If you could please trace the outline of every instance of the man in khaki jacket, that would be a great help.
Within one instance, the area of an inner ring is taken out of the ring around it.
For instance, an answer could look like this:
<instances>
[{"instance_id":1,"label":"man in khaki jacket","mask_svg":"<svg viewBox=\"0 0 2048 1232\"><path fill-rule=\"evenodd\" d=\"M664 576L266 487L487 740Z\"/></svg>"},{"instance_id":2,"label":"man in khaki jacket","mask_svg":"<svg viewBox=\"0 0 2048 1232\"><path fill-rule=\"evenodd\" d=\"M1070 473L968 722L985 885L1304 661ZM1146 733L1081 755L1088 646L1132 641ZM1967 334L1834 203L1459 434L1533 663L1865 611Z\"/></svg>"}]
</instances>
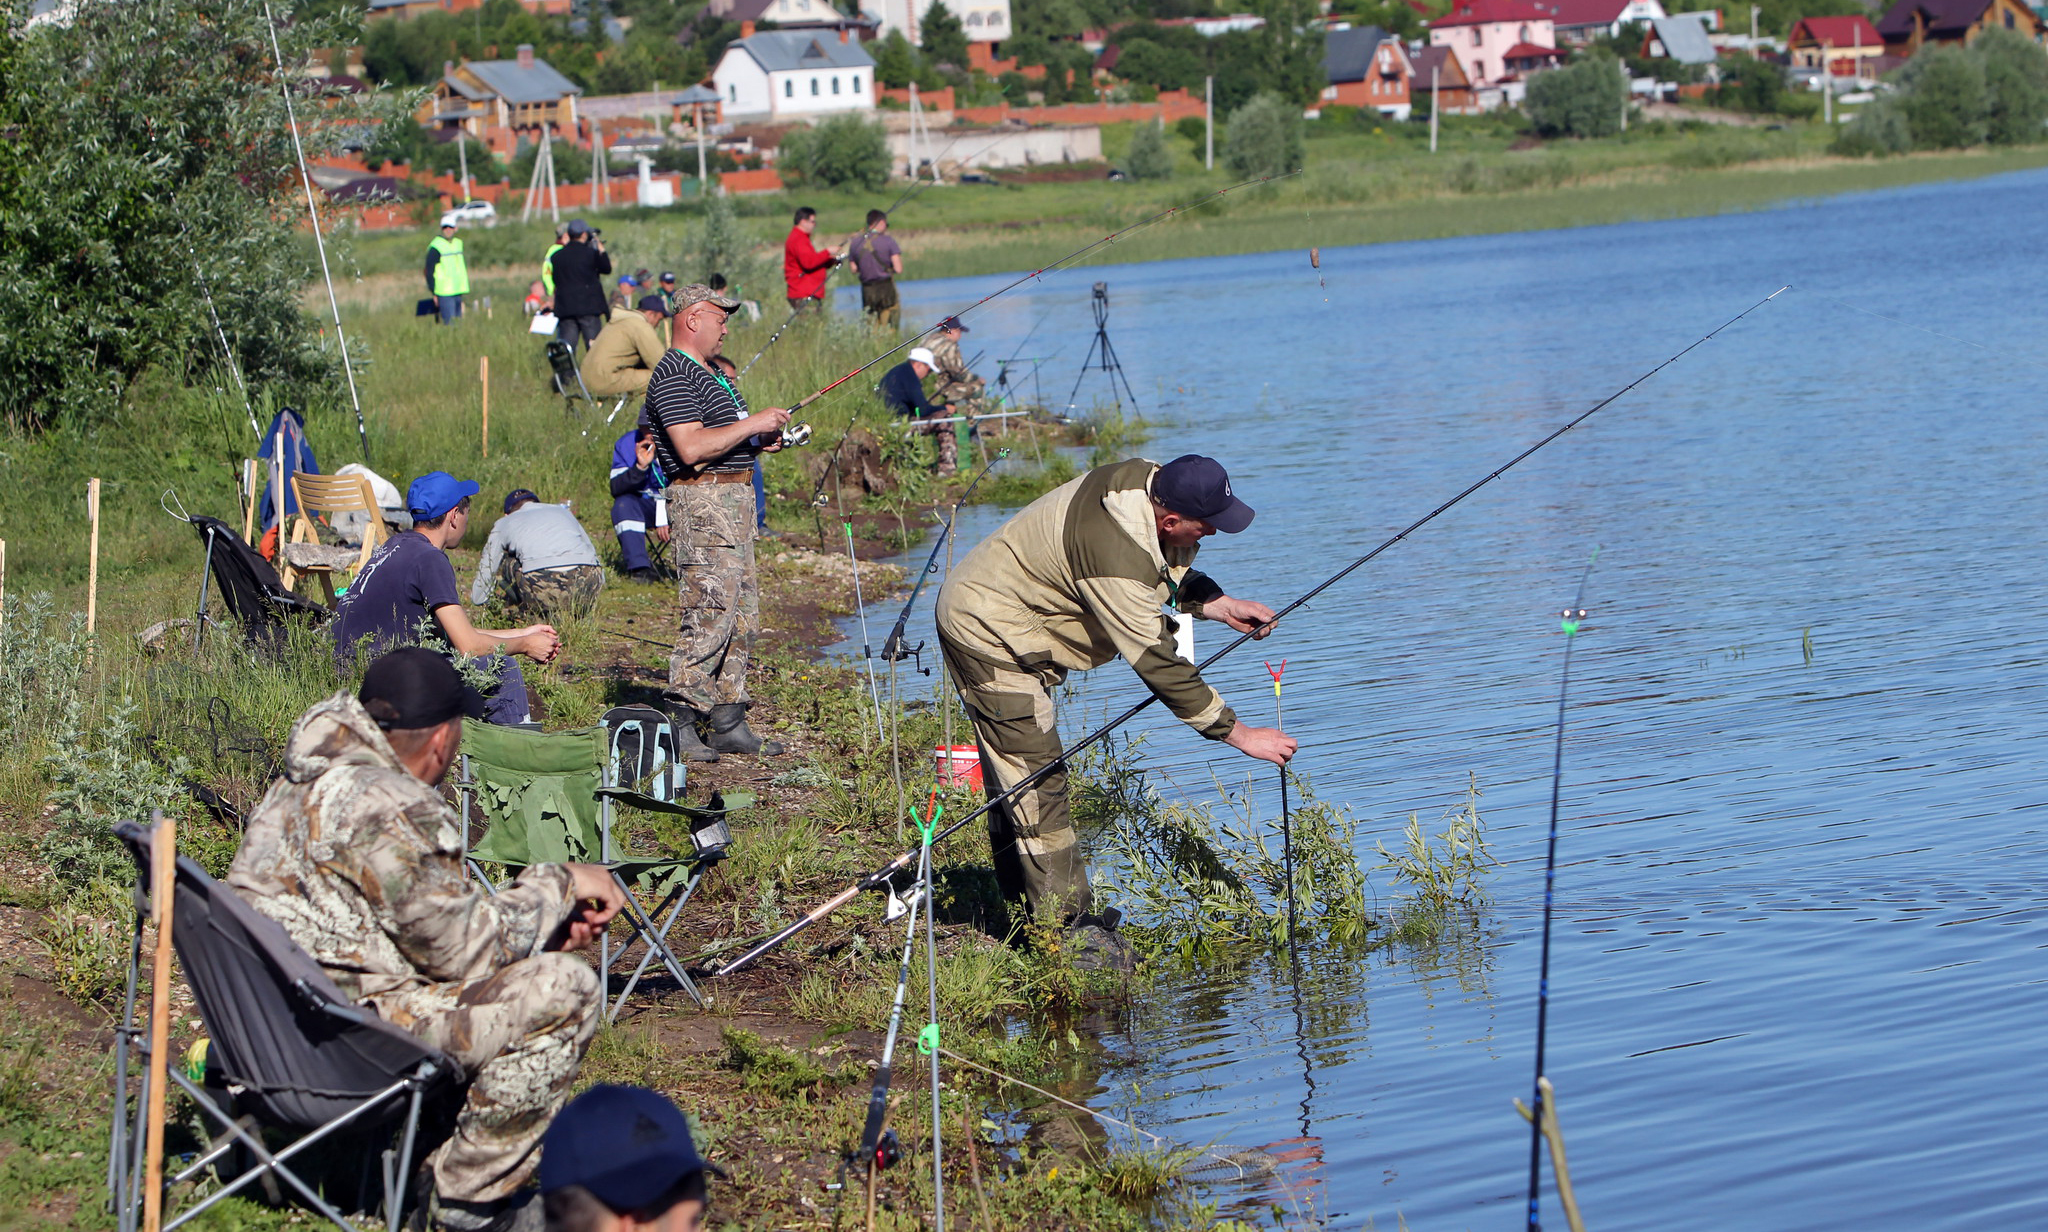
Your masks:
<instances>
[{"instance_id":1,"label":"man in khaki jacket","mask_svg":"<svg viewBox=\"0 0 2048 1232\"><path fill-rule=\"evenodd\" d=\"M645 392L654 368L667 349L656 327L670 316L668 301L657 293L642 297L634 307L613 307L610 318L586 355L583 369L584 381L592 394L603 397Z\"/></svg>"},{"instance_id":2,"label":"man in khaki jacket","mask_svg":"<svg viewBox=\"0 0 2048 1232\"><path fill-rule=\"evenodd\" d=\"M1052 692L1071 670L1095 668L1120 654L1175 715L1201 734L1261 760L1285 765L1297 743L1277 729L1247 726L1175 649L1174 626L1163 607L1264 637L1275 614L1263 604L1229 597L1216 582L1190 568L1202 537L1245 530L1254 512L1235 497L1220 463L1190 454L1163 466L1140 458L1097 468L1037 499L969 553L943 586L937 600L937 629L943 652L979 739L986 790L992 797L1056 760L1063 744L1054 724ZM998 878L1007 896L1025 898L1035 915L1057 912L1074 925L1114 927L1114 919L1095 915L1085 862L1072 827L1063 766L988 814Z\"/></svg>"}]
</instances>

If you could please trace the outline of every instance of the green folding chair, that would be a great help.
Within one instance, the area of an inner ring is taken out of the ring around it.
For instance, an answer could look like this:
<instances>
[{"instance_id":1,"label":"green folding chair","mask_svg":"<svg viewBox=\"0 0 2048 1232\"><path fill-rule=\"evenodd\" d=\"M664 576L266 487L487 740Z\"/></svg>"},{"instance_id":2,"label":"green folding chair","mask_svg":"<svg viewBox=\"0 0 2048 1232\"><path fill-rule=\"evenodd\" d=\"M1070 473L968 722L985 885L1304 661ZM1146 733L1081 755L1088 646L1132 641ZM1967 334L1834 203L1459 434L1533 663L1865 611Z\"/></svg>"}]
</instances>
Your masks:
<instances>
[{"instance_id":1,"label":"green folding chair","mask_svg":"<svg viewBox=\"0 0 2048 1232\"><path fill-rule=\"evenodd\" d=\"M473 806L488 828L466 853L470 868L495 893L481 866L487 862L518 870L539 863L582 862L605 865L624 896L628 936L616 947L609 932L600 941L599 969L608 997L607 1021L613 1021L653 961L658 959L700 1009L705 1001L668 943L668 934L706 873L726 856L730 835L726 814L754 803L751 793L715 794L706 808L678 803L672 759L650 776L642 773L660 746L657 732L642 715L558 733L465 720L460 788L466 820ZM641 855L619 851L612 838L614 811L620 804L687 818L694 850L685 856ZM615 997L611 993L615 962L629 952L637 940L647 951ZM651 911L634 888L644 883L658 901Z\"/></svg>"}]
</instances>

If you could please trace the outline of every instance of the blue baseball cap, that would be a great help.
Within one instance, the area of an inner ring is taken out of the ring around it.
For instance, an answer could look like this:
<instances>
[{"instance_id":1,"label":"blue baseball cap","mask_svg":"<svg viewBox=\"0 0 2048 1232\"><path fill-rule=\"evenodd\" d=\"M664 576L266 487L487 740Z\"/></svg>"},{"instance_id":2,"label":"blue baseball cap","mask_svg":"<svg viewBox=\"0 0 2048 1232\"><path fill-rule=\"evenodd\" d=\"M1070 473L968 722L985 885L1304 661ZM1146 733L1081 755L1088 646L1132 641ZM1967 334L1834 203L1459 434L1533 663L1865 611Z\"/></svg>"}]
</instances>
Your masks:
<instances>
[{"instance_id":1,"label":"blue baseball cap","mask_svg":"<svg viewBox=\"0 0 2048 1232\"><path fill-rule=\"evenodd\" d=\"M668 1097L647 1088L602 1084L590 1088L566 1105L543 1134L538 1186L543 1195L571 1186L583 1187L617 1213L643 1210L691 1174L707 1171L725 1177L725 1171L703 1160L695 1148L686 1118Z\"/></svg>"},{"instance_id":2,"label":"blue baseball cap","mask_svg":"<svg viewBox=\"0 0 2048 1232\"><path fill-rule=\"evenodd\" d=\"M440 517L456 507L463 499L476 495L480 489L476 482L458 480L443 471L434 471L416 478L409 486L407 496L408 512L417 520L426 520Z\"/></svg>"},{"instance_id":3,"label":"blue baseball cap","mask_svg":"<svg viewBox=\"0 0 2048 1232\"><path fill-rule=\"evenodd\" d=\"M1226 470L1213 459L1198 455L1185 455L1162 466L1152 479L1151 495L1164 507L1185 517L1197 518L1207 522L1223 533L1238 533L1249 527L1255 515L1250 507L1233 495Z\"/></svg>"}]
</instances>

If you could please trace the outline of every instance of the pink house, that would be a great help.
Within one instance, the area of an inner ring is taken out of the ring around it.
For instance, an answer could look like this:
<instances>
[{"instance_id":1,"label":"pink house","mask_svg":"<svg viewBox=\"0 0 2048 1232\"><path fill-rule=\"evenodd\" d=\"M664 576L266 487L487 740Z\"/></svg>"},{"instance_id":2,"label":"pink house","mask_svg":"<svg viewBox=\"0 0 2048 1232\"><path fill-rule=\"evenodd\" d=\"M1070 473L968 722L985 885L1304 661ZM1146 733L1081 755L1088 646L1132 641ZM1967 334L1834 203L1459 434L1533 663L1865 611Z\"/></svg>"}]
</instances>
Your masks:
<instances>
[{"instance_id":1,"label":"pink house","mask_svg":"<svg viewBox=\"0 0 2048 1232\"><path fill-rule=\"evenodd\" d=\"M1524 0L1456 0L1450 13L1429 23L1430 45L1451 48L1469 72L1474 87L1494 86L1515 73L1508 60L1517 53L1525 61L1533 50L1556 47L1552 13Z\"/></svg>"}]
</instances>

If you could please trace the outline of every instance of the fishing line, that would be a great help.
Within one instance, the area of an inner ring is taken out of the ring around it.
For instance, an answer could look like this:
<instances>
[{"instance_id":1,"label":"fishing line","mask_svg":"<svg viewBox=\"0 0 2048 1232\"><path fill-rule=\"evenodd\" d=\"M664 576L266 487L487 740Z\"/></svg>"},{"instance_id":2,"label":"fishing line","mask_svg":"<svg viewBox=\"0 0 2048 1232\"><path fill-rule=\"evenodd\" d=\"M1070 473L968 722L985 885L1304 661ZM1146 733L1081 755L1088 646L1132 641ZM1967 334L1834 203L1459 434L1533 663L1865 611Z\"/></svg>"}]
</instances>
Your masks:
<instances>
[{"instance_id":1,"label":"fishing line","mask_svg":"<svg viewBox=\"0 0 2048 1232\"><path fill-rule=\"evenodd\" d=\"M282 59L276 32L276 23L266 0L264 11L283 98L286 106L290 130L301 176L339 345L347 386L358 424L359 439L366 467L370 462L365 421L353 374L347 339L342 324L328 262L313 190L292 102L290 83Z\"/></svg>"},{"instance_id":2,"label":"fishing line","mask_svg":"<svg viewBox=\"0 0 2048 1232\"><path fill-rule=\"evenodd\" d=\"M938 553L947 542L957 521L960 509L996 463L1009 456L1009 449L1000 449L982 468L952 505L951 515L943 523L941 532L934 542L925 565L887 637L880 656L888 661L917 656L926 643L920 642L916 647L904 648L904 638L907 622L918 599L929 578L936 572ZM919 660L920 671L926 671Z\"/></svg>"},{"instance_id":3,"label":"fishing line","mask_svg":"<svg viewBox=\"0 0 2048 1232\"><path fill-rule=\"evenodd\" d=\"M1356 559L1278 611L1264 629L1293 612L1611 404L1774 299L1789 287L1782 287L1734 315L1556 429ZM916 853L904 853L710 974L721 975L744 969L797 934L910 865ZM938 836L940 841L1064 767L1068 760L1095 744L1153 704L1158 698L1150 694L1062 751L1058 756L957 820ZM1203 672L1258 635L1256 631L1243 633L1197 665L1197 672Z\"/></svg>"},{"instance_id":4,"label":"fishing line","mask_svg":"<svg viewBox=\"0 0 2048 1232\"><path fill-rule=\"evenodd\" d=\"M879 688L873 664L872 644L866 619L859 574L859 563L855 554L853 528L850 518L844 518L843 522L856 602L856 606L862 633L862 653L868 678L870 692L875 711L877 737L879 741L883 722Z\"/></svg>"},{"instance_id":5,"label":"fishing line","mask_svg":"<svg viewBox=\"0 0 2048 1232\"><path fill-rule=\"evenodd\" d=\"M1539 1204L1541 1156L1546 1099L1545 1054L1555 876L1561 789L1562 759L1572 658L1577 636L1587 615L1583 606L1588 578L1600 552L1597 545L1583 569L1574 602L1560 613L1560 627L1565 639L1555 727L1552 786L1544 884L1543 914L1532 1104L1527 1222L1528 1232L1540 1232Z\"/></svg>"}]
</instances>

